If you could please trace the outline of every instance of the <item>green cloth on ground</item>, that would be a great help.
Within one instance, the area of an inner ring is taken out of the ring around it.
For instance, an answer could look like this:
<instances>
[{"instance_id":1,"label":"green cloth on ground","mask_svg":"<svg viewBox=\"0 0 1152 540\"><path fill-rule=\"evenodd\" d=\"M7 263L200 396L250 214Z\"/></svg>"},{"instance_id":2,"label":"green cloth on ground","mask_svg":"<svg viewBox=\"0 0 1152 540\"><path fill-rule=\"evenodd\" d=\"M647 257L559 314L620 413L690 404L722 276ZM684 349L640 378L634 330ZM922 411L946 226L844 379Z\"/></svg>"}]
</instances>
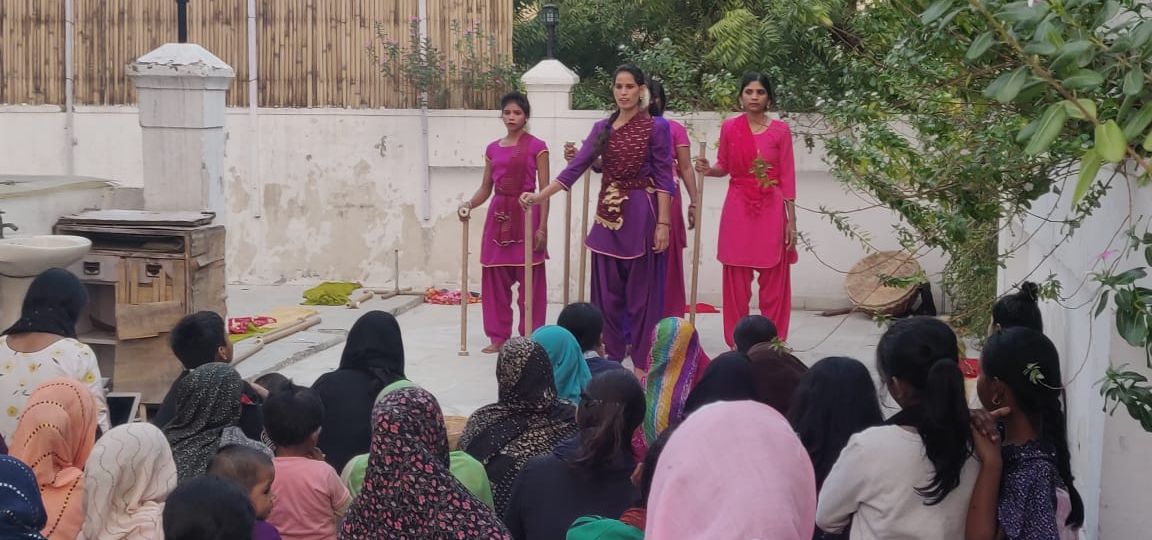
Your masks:
<instances>
[{"instance_id":1,"label":"green cloth on ground","mask_svg":"<svg viewBox=\"0 0 1152 540\"><path fill-rule=\"evenodd\" d=\"M577 519L569 529L565 540L643 540L644 532L632 526L615 519L611 519L594 516L588 516Z\"/></svg>"},{"instance_id":2,"label":"green cloth on ground","mask_svg":"<svg viewBox=\"0 0 1152 540\"><path fill-rule=\"evenodd\" d=\"M249 324L246 332L242 334L229 334L229 341L234 344L239 342L271 331L272 330L265 327L258 327L252 324Z\"/></svg>"},{"instance_id":3,"label":"green cloth on ground","mask_svg":"<svg viewBox=\"0 0 1152 540\"><path fill-rule=\"evenodd\" d=\"M454 451L449 454L450 460L450 470L453 475L470 492L490 508L494 508L494 504L491 486L486 471L481 463L463 451ZM341 475L342 479L354 498L359 495L363 485L369 458L369 454L362 454L352 458L346 465Z\"/></svg>"},{"instance_id":4,"label":"green cloth on ground","mask_svg":"<svg viewBox=\"0 0 1152 540\"><path fill-rule=\"evenodd\" d=\"M305 300L302 304L307 305L341 306L346 304L351 293L361 288L362 284L350 282L323 282L318 285L310 289L306 290L303 294Z\"/></svg>"}]
</instances>

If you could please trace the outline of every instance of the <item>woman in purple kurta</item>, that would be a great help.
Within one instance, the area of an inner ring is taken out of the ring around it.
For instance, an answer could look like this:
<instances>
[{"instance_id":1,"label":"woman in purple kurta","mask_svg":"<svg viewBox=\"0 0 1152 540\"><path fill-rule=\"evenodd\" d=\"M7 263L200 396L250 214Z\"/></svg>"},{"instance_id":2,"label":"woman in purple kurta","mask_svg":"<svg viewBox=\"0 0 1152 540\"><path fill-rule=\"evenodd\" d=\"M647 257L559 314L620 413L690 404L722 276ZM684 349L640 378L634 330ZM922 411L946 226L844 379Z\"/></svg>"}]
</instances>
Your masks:
<instances>
[{"instance_id":1,"label":"woman in purple kurta","mask_svg":"<svg viewBox=\"0 0 1152 540\"><path fill-rule=\"evenodd\" d=\"M549 173L547 144L524 131L530 112L530 104L520 92L511 92L501 99L502 119L508 131L506 136L489 144L485 153L485 170L481 188L464 205L469 211L483 203L495 191L484 225L480 257L482 268L482 308L485 332L491 342L482 352L495 353L511 337L513 316L511 305L513 284L519 284L518 304L520 316L519 333L526 336L543 324L547 306L546 281L545 277L547 204L533 210L534 245L533 264L533 320L527 332L525 323L524 242L524 209L516 202L521 194L534 192L537 176L542 187L547 185ZM462 219L467 219L467 213L461 213Z\"/></svg>"},{"instance_id":2,"label":"woman in purple kurta","mask_svg":"<svg viewBox=\"0 0 1152 540\"><path fill-rule=\"evenodd\" d=\"M571 188L581 175L599 156L603 164L603 175L594 222L585 243L592 254L591 298L604 314L603 338L606 357L620 362L629 352L637 371L646 371L653 330L662 317L665 273L665 252L668 248L670 228L670 198L673 191L671 133L666 119L649 115L643 97L646 91L644 73L633 65L617 68L614 78L614 94L618 108L610 117L596 123L578 153L556 180L536 194L526 193L520 199L526 207L546 201L552 194Z\"/></svg>"}]
</instances>

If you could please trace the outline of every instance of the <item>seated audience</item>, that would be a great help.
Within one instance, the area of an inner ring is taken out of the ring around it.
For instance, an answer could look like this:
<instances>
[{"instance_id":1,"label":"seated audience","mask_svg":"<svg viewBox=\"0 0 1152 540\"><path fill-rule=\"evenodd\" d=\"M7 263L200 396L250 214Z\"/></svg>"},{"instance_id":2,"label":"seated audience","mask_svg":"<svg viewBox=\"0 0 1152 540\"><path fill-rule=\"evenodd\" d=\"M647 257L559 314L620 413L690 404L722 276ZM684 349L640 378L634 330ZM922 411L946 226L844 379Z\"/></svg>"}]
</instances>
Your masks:
<instances>
[{"instance_id":1,"label":"seated audience","mask_svg":"<svg viewBox=\"0 0 1152 540\"><path fill-rule=\"evenodd\" d=\"M85 515L82 538L96 540L153 540L162 536L163 530L161 518L165 502L177 483L177 474L169 444L160 430L149 423L130 423L118 426L103 435L96 443L88 457L84 472L84 499Z\"/></svg>"},{"instance_id":2,"label":"seated audience","mask_svg":"<svg viewBox=\"0 0 1152 540\"><path fill-rule=\"evenodd\" d=\"M1059 355L1053 343L1038 330L1017 326L998 331L988 338L982 351L982 370L977 386L979 396L986 410L997 412L1003 419L1003 445L999 434L977 431L974 440L981 467L968 512L965 536L966 540L1076 539L1084 518L1084 504L1075 486L1071 466Z\"/></svg>"},{"instance_id":3,"label":"seated audience","mask_svg":"<svg viewBox=\"0 0 1152 540\"><path fill-rule=\"evenodd\" d=\"M498 402L476 410L469 419L460 440L460 447L482 463L492 484L496 512L501 515L507 507L514 479L530 458L551 453L559 443L576 434L575 407L558 400L551 366L547 354L542 346L528 338L514 337L504 343L497 360L496 378L498 386Z\"/></svg>"},{"instance_id":4,"label":"seated audience","mask_svg":"<svg viewBox=\"0 0 1152 540\"><path fill-rule=\"evenodd\" d=\"M561 312L557 321L557 325L568 330L577 339L592 376L613 369L626 369L621 363L603 358L601 354L603 321L602 312L592 303L581 302L567 305Z\"/></svg>"},{"instance_id":5,"label":"seated audience","mask_svg":"<svg viewBox=\"0 0 1152 540\"><path fill-rule=\"evenodd\" d=\"M1039 288L1036 283L1026 281L1021 284L1017 292L1003 296L994 304L992 312L992 325L994 331L1014 327L1024 327L1043 332L1043 319L1038 305L1039 293Z\"/></svg>"},{"instance_id":6,"label":"seated audience","mask_svg":"<svg viewBox=\"0 0 1152 540\"><path fill-rule=\"evenodd\" d=\"M84 520L84 498L85 482L83 468L94 446L97 428L95 400L88 387L72 379L56 378L43 383L33 391L18 424L10 446L12 456L31 466L40 488L40 494L49 519L41 534L49 540L74 540L80 534Z\"/></svg>"},{"instance_id":7,"label":"seated audience","mask_svg":"<svg viewBox=\"0 0 1152 540\"><path fill-rule=\"evenodd\" d=\"M492 488L483 464L465 452L460 450L450 451L450 470L453 476L463 484L466 489L492 509L494 506ZM362 488L369 459L369 454L361 454L349 460L341 474L341 478L352 496L357 497ZM387 395L402 388L414 387L418 385L407 380L400 380L386 387L377 397L377 403Z\"/></svg>"},{"instance_id":8,"label":"seated audience","mask_svg":"<svg viewBox=\"0 0 1152 540\"><path fill-rule=\"evenodd\" d=\"M404 373L405 364L404 349L400 326L393 315L381 311L371 311L360 317L349 332L338 369L321 376L312 386L324 404L324 417L318 444L329 464L336 470L342 470L351 457L368 452L371 439L372 413L378 394L387 386L406 377Z\"/></svg>"},{"instance_id":9,"label":"seated audience","mask_svg":"<svg viewBox=\"0 0 1152 540\"><path fill-rule=\"evenodd\" d=\"M220 449L210 462L207 470L207 474L219 477L234 483L248 493L248 499L254 511L255 519L252 531L252 540L281 540L280 531L266 521L275 505L272 486L277 474L272 458L258 450L243 445L230 445Z\"/></svg>"},{"instance_id":10,"label":"seated audience","mask_svg":"<svg viewBox=\"0 0 1152 540\"><path fill-rule=\"evenodd\" d=\"M43 272L34 279L23 301L20 318L0 336L0 435L6 441L10 441L30 395L40 384L51 379L62 377L75 380L86 386L94 399L99 427L104 431L110 429L105 394L97 358L89 346L78 341L76 331L77 322L88 300L86 289L74 275L60 268L53 268Z\"/></svg>"},{"instance_id":11,"label":"seated audience","mask_svg":"<svg viewBox=\"0 0 1152 540\"><path fill-rule=\"evenodd\" d=\"M234 483L214 475L202 475L181 483L170 495L163 511L164 540L253 540L252 532L255 521L255 512L245 493Z\"/></svg>"},{"instance_id":12,"label":"seated audience","mask_svg":"<svg viewBox=\"0 0 1152 540\"><path fill-rule=\"evenodd\" d=\"M385 396L374 410L373 435L368 466L362 490L344 519L339 536L340 540L375 540L383 538L508 539L508 533L491 509L465 489L450 473L447 432L439 404L431 394L417 386L397 390Z\"/></svg>"},{"instance_id":13,"label":"seated audience","mask_svg":"<svg viewBox=\"0 0 1152 540\"><path fill-rule=\"evenodd\" d=\"M750 361L746 354L738 351L729 351L718 356L709 363L703 374L689 393L684 405L684 416L688 415L705 405L721 401L731 401L752 400L756 398Z\"/></svg>"},{"instance_id":14,"label":"seated audience","mask_svg":"<svg viewBox=\"0 0 1152 540\"><path fill-rule=\"evenodd\" d=\"M579 402L581 393L592 377L588 365L583 359L579 344L571 333L562 327L553 325L547 325L537 329L531 336L532 340L541 345L546 352L550 361L559 398L564 401L574 404Z\"/></svg>"},{"instance_id":15,"label":"seated audience","mask_svg":"<svg viewBox=\"0 0 1152 540\"><path fill-rule=\"evenodd\" d=\"M631 506L639 494L630 477L637 464L632 455L630 442L632 435L644 419L645 407L644 392L633 375L625 371L613 370L594 377L585 390L576 417L580 430L577 436L561 443L552 454L530 459L514 482L504 521L516 540L561 539L576 519L587 515L618 516Z\"/></svg>"},{"instance_id":16,"label":"seated audience","mask_svg":"<svg viewBox=\"0 0 1152 540\"><path fill-rule=\"evenodd\" d=\"M749 401L711 403L697 411L677 427L660 456L648 501L646 537L664 540L735 539L809 540L812 536L816 502L815 480L808 455L786 420L775 410L763 404Z\"/></svg>"},{"instance_id":17,"label":"seated audience","mask_svg":"<svg viewBox=\"0 0 1152 540\"><path fill-rule=\"evenodd\" d=\"M175 417L162 429L170 444L181 483L205 473L209 462L219 449L232 444L249 446L267 453L271 453L265 445L248 438L238 426L241 415L241 397L244 385L238 373L230 366L222 363L209 363L193 369L175 387Z\"/></svg>"},{"instance_id":18,"label":"seated audience","mask_svg":"<svg viewBox=\"0 0 1152 540\"><path fill-rule=\"evenodd\" d=\"M782 414L787 415L792 397L801 377L808 369L804 363L788 352L771 343L761 343L752 347L748 353L752 375L752 381L757 401L770 405Z\"/></svg>"},{"instance_id":19,"label":"seated audience","mask_svg":"<svg viewBox=\"0 0 1152 540\"><path fill-rule=\"evenodd\" d=\"M756 345L763 343L770 343L778 339L778 330L772 321L762 315L753 314L743 317L737 324L733 332L733 338L735 345L735 350L746 354Z\"/></svg>"},{"instance_id":20,"label":"seated audience","mask_svg":"<svg viewBox=\"0 0 1152 540\"><path fill-rule=\"evenodd\" d=\"M292 383L289 378L279 373L273 372L262 375L255 380L254 384L264 388L269 395L278 391L288 388Z\"/></svg>"},{"instance_id":21,"label":"seated audience","mask_svg":"<svg viewBox=\"0 0 1152 540\"><path fill-rule=\"evenodd\" d=\"M869 428L851 437L821 487L816 524L829 533L840 533L850 526L853 539L908 538L963 538L969 502L979 469L972 455L972 437L955 334L946 324L932 317L914 317L893 322L877 346L877 369L888 390L902 409L883 426Z\"/></svg>"},{"instance_id":22,"label":"seated audience","mask_svg":"<svg viewBox=\"0 0 1152 540\"><path fill-rule=\"evenodd\" d=\"M851 437L865 429L884 424L875 387L868 369L860 361L844 357L829 357L819 361L801 376L789 408L788 419L807 450L815 472L817 491L821 488L826 477ZM816 530L814 540L848 540L847 531L837 534Z\"/></svg>"},{"instance_id":23,"label":"seated audience","mask_svg":"<svg viewBox=\"0 0 1152 540\"><path fill-rule=\"evenodd\" d=\"M659 460L667 441L675 430L675 426L666 430L650 445L644 460L633 472L632 481L638 488L640 493L635 507L627 509L619 519L612 519L596 516L588 516L578 519L567 532L567 540L643 540L646 524L648 499L651 492L652 483Z\"/></svg>"},{"instance_id":24,"label":"seated audience","mask_svg":"<svg viewBox=\"0 0 1152 540\"><path fill-rule=\"evenodd\" d=\"M40 530L45 528L48 517L41 498L37 480L33 472L26 464L11 456L0 455L0 538L19 540L44 540Z\"/></svg>"},{"instance_id":25,"label":"seated audience","mask_svg":"<svg viewBox=\"0 0 1152 540\"><path fill-rule=\"evenodd\" d=\"M311 389L293 385L269 396L264 408L266 430L275 447L275 480L272 485L272 493L276 503L267 519L285 540L322 540L336 537L337 525L352 501L348 491L333 468L323 460L317 449L321 423L324 416L324 406L316 392Z\"/></svg>"},{"instance_id":26,"label":"seated audience","mask_svg":"<svg viewBox=\"0 0 1152 540\"><path fill-rule=\"evenodd\" d=\"M699 344L699 337L693 325L683 318L669 317L660 321L654 330L648 372L644 379L647 408L642 428L634 435L632 444L634 455L638 461L644 458L648 446L665 429L682 421L685 415L685 403L693 387L703 376L709 361Z\"/></svg>"},{"instance_id":27,"label":"seated audience","mask_svg":"<svg viewBox=\"0 0 1152 540\"><path fill-rule=\"evenodd\" d=\"M156 414L150 421L162 430L176 414L176 387L190 371L208 363L218 362L228 364L233 356L233 346L229 339L225 321L219 314L209 311L201 311L182 318L172 330L169 336L170 347L184 368L170 388ZM241 418L238 425L247 437L254 440L260 440L262 429L262 414L260 408L263 401L262 387L244 382L241 398Z\"/></svg>"}]
</instances>

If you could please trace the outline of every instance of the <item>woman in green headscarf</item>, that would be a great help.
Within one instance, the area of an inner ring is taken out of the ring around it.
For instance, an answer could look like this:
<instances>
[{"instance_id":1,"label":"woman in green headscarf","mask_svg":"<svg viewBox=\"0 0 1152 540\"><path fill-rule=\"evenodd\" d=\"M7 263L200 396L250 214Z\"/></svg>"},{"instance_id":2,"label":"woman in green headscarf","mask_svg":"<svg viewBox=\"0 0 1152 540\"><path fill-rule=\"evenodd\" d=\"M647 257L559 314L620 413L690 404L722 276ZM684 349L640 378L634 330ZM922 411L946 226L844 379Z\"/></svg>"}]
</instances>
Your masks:
<instances>
[{"instance_id":1,"label":"woman in green headscarf","mask_svg":"<svg viewBox=\"0 0 1152 540\"><path fill-rule=\"evenodd\" d=\"M552 366L558 397L562 400L575 404L580 402L581 393L591 379L591 373L585 360L580 345L576 339L569 331L562 327L554 325L548 325L538 329L531 335L532 339L544 348Z\"/></svg>"},{"instance_id":2,"label":"woman in green headscarf","mask_svg":"<svg viewBox=\"0 0 1152 540\"><path fill-rule=\"evenodd\" d=\"M450 452L450 472L471 493L491 508L494 507L492 488L483 464L465 452L457 450ZM360 454L349 460L343 470L341 477L354 498L359 495L363 485L368 462L369 454ZM391 393L403 388L419 386L406 379L400 379L385 387L376 398L378 402Z\"/></svg>"}]
</instances>

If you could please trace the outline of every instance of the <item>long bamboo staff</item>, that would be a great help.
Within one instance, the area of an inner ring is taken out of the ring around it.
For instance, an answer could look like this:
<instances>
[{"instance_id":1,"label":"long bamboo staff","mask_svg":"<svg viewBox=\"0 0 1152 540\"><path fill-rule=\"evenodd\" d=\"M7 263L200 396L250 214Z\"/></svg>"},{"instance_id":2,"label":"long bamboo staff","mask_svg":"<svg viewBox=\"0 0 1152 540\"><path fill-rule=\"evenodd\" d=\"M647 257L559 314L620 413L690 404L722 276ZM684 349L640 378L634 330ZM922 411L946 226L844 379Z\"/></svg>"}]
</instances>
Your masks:
<instances>
[{"instance_id":1,"label":"long bamboo staff","mask_svg":"<svg viewBox=\"0 0 1152 540\"><path fill-rule=\"evenodd\" d=\"M580 238L580 248L578 283L577 282L578 289L577 302L585 302L586 275L587 261L587 248L585 242L589 229L589 203L591 174L591 170L587 170L584 175L583 179L582 222L582 234Z\"/></svg>"},{"instance_id":2,"label":"long bamboo staff","mask_svg":"<svg viewBox=\"0 0 1152 540\"><path fill-rule=\"evenodd\" d=\"M697 206L693 209L694 215L694 242L692 264L692 272L690 292L690 321L694 326L696 318L699 270L702 227L701 214L704 198L704 181L705 175L696 173L697 191ZM698 145L698 156L704 156L706 152L706 142L700 141Z\"/></svg>"},{"instance_id":3,"label":"long bamboo staff","mask_svg":"<svg viewBox=\"0 0 1152 540\"><path fill-rule=\"evenodd\" d=\"M571 283L570 279L571 251L571 225L572 195L571 190L565 190L564 237L563 278L563 304L568 305L570 298Z\"/></svg>"},{"instance_id":4,"label":"long bamboo staff","mask_svg":"<svg viewBox=\"0 0 1152 540\"><path fill-rule=\"evenodd\" d=\"M462 226L462 242L460 308L460 349L457 356L469 356L467 345L468 308L470 297L468 288L469 221L470 209L463 205L459 210Z\"/></svg>"},{"instance_id":5,"label":"long bamboo staff","mask_svg":"<svg viewBox=\"0 0 1152 540\"><path fill-rule=\"evenodd\" d=\"M524 321L525 336L531 336L534 329L533 323L534 319L533 314L533 258L534 244L533 207L524 210L524 278L521 285L521 294L524 300Z\"/></svg>"}]
</instances>

